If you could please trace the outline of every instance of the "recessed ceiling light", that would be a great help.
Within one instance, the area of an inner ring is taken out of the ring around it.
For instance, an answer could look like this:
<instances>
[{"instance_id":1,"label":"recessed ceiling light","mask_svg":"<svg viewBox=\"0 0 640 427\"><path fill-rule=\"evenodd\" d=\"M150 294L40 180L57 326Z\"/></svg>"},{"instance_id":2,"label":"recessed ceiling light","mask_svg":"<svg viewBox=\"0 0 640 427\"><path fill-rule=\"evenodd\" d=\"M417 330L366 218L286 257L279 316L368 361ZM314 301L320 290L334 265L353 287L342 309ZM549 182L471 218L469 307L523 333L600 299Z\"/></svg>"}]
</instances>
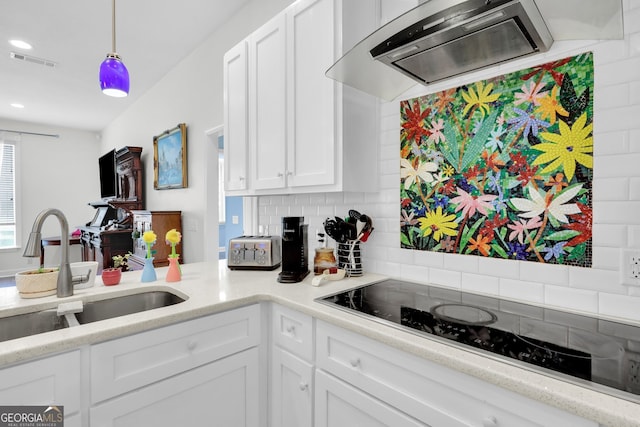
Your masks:
<instances>
[{"instance_id":1,"label":"recessed ceiling light","mask_svg":"<svg viewBox=\"0 0 640 427\"><path fill-rule=\"evenodd\" d=\"M10 44L17 48L29 50L32 49L32 45L22 40L14 39L13 39L9 41Z\"/></svg>"},{"instance_id":2,"label":"recessed ceiling light","mask_svg":"<svg viewBox=\"0 0 640 427\"><path fill-rule=\"evenodd\" d=\"M11 103L10 105L15 108L22 109L24 108L24 105L19 103Z\"/></svg>"}]
</instances>

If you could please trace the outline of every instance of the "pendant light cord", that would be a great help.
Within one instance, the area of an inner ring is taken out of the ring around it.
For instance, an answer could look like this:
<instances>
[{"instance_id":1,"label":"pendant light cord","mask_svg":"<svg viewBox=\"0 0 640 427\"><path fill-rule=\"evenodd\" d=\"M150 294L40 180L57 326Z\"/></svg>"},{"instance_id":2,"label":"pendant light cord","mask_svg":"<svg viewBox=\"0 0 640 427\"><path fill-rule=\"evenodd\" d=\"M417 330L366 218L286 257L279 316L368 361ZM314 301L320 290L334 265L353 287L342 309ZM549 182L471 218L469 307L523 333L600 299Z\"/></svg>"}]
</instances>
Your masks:
<instances>
[{"instance_id":1,"label":"pendant light cord","mask_svg":"<svg viewBox=\"0 0 640 427\"><path fill-rule=\"evenodd\" d=\"M116 1L112 0L112 52L116 54L116 11L115 13Z\"/></svg>"}]
</instances>

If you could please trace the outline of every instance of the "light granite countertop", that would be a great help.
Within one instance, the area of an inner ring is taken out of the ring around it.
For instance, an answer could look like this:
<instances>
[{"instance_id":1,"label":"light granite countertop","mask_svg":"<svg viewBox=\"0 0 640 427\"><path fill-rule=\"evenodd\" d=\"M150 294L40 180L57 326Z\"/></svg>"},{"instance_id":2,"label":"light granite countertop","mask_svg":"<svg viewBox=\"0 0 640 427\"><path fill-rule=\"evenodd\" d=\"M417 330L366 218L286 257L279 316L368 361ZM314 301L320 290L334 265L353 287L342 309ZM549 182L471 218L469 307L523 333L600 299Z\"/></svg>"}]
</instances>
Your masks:
<instances>
[{"instance_id":1,"label":"light granite countertop","mask_svg":"<svg viewBox=\"0 0 640 427\"><path fill-rule=\"evenodd\" d=\"M283 284L276 281L278 272L232 271L216 264L196 263L182 265L183 277L179 283L165 283L166 268L157 269L158 281L141 284L139 271L124 273L120 285L104 287L99 276L94 287L76 290L74 296L62 299L53 296L34 299L21 299L14 288L0 288L0 317L57 307L59 303L81 299L87 301L140 292L144 290L167 290L187 299L179 304L0 343L0 366L6 366L26 360L179 322L264 301L278 303L420 357L467 374L504 388L607 426L617 427L640 426L640 404L602 393L450 345L427 336L422 337L313 301L317 298L384 279L384 276L372 274L336 281L324 281L320 287L311 286L312 274L298 284Z\"/></svg>"}]
</instances>

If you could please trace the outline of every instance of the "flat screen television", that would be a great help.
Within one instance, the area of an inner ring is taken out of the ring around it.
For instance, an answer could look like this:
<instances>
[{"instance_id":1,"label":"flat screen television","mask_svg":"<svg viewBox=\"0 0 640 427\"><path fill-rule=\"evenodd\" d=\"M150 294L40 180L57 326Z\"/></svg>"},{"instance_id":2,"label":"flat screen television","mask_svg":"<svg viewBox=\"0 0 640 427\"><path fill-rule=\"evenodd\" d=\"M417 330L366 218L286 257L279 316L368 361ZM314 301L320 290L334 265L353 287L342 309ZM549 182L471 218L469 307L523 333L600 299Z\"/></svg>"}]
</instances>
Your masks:
<instances>
[{"instance_id":1,"label":"flat screen television","mask_svg":"<svg viewBox=\"0 0 640 427\"><path fill-rule=\"evenodd\" d=\"M117 197L117 182L116 159L116 151L113 149L99 158L100 195L102 199L113 199Z\"/></svg>"}]
</instances>

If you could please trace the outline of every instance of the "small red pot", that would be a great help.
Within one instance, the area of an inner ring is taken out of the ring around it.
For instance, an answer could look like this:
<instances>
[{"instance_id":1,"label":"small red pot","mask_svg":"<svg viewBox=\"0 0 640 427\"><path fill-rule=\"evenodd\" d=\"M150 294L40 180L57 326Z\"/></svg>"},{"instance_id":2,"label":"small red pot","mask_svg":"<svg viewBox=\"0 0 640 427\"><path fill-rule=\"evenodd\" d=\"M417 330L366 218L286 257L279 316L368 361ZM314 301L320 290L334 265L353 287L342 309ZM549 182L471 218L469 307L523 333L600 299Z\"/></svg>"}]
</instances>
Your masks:
<instances>
[{"instance_id":1,"label":"small red pot","mask_svg":"<svg viewBox=\"0 0 640 427\"><path fill-rule=\"evenodd\" d=\"M122 273L120 268L107 268L102 271L102 280L105 286L109 286L116 285L120 283Z\"/></svg>"}]
</instances>

